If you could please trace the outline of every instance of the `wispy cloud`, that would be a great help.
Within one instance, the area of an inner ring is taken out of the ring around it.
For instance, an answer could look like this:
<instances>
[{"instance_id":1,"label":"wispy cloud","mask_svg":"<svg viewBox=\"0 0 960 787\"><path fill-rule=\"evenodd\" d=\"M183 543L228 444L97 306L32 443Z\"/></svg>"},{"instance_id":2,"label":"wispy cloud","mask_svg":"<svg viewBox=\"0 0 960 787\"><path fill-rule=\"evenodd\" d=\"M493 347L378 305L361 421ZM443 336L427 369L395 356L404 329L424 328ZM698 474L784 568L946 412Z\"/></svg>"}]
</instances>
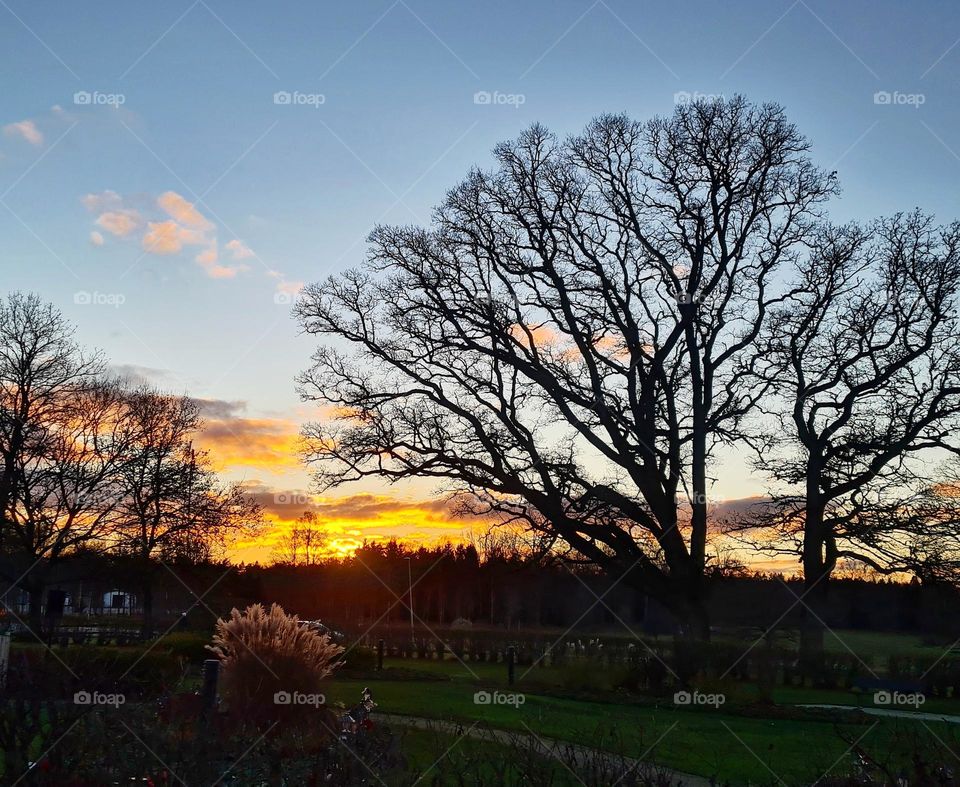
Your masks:
<instances>
[{"instance_id":1,"label":"wispy cloud","mask_svg":"<svg viewBox=\"0 0 960 787\"><path fill-rule=\"evenodd\" d=\"M162 209L173 219L183 225L204 231L213 229L212 223L190 202L181 195L173 191L168 191L157 197L157 204Z\"/></svg>"},{"instance_id":2,"label":"wispy cloud","mask_svg":"<svg viewBox=\"0 0 960 787\"><path fill-rule=\"evenodd\" d=\"M4 133L8 136L19 137L31 144L35 146L39 146L43 144L44 138L43 134L37 127L33 120L27 119L2 126Z\"/></svg>"},{"instance_id":3,"label":"wispy cloud","mask_svg":"<svg viewBox=\"0 0 960 787\"><path fill-rule=\"evenodd\" d=\"M222 470L254 467L259 471L275 475L286 472L293 468L300 469L299 454L300 437L298 423L286 419L238 417L235 413L225 413L221 411L216 416L206 415L204 428L197 438L197 443L209 452L215 465Z\"/></svg>"},{"instance_id":4,"label":"wispy cloud","mask_svg":"<svg viewBox=\"0 0 960 787\"><path fill-rule=\"evenodd\" d=\"M104 229L116 237L126 237L134 233L143 223L142 218L137 211L128 209L104 211L96 219L96 225Z\"/></svg>"},{"instance_id":5,"label":"wispy cloud","mask_svg":"<svg viewBox=\"0 0 960 787\"><path fill-rule=\"evenodd\" d=\"M254 252L243 242L238 239L233 239L225 245L225 249L230 253L232 258L236 260L239 260L251 258L255 256Z\"/></svg>"},{"instance_id":6,"label":"wispy cloud","mask_svg":"<svg viewBox=\"0 0 960 787\"><path fill-rule=\"evenodd\" d=\"M145 252L160 255L168 255L180 253L185 246L196 245L202 245L208 241L203 232L183 226L172 220L158 222L148 222L148 230L142 240L142 246Z\"/></svg>"},{"instance_id":7,"label":"wispy cloud","mask_svg":"<svg viewBox=\"0 0 960 787\"><path fill-rule=\"evenodd\" d=\"M196 205L177 192L169 190L150 200L133 202L112 189L97 193L85 194L80 201L92 213L96 214L95 225L117 238L138 237L144 255L169 256L179 255L191 248L199 248L193 259L211 279L233 278L239 273L248 269L246 264L236 262L229 264L220 262L219 245L216 225L199 210ZM233 238L225 246L234 262L255 256L254 252L242 241ZM95 246L104 246L104 237L98 232L99 241L91 239Z\"/></svg>"}]
</instances>

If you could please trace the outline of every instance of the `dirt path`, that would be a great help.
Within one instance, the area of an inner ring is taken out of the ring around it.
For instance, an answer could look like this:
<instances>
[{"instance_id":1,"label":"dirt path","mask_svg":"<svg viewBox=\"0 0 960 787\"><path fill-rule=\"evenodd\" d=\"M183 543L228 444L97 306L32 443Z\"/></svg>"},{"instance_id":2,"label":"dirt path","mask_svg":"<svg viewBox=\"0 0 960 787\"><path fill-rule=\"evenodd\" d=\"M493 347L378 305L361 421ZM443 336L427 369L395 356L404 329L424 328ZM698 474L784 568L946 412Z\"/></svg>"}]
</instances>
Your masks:
<instances>
[{"instance_id":1,"label":"dirt path","mask_svg":"<svg viewBox=\"0 0 960 787\"><path fill-rule=\"evenodd\" d=\"M549 738L533 735L540 744L544 755L565 763L576 762L588 762L599 756L607 758L609 766L623 768L625 773L635 770L640 772L647 769L669 777L671 787L711 787L711 781L703 777L657 767L636 759L623 757L589 747ZM508 745L518 736L532 735L532 733L514 732L488 727L471 726L460 723L405 715L378 712L376 715L393 724L421 729L433 730L452 735L464 735L471 738L495 742Z\"/></svg>"}]
</instances>

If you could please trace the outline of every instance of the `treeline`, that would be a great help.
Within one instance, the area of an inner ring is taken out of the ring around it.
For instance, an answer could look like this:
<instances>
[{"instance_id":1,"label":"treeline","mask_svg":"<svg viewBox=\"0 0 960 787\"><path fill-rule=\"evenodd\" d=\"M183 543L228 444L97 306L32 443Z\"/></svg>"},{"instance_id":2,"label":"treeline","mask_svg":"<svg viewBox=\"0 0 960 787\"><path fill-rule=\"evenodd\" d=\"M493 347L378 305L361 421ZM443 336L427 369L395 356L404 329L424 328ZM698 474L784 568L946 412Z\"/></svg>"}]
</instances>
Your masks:
<instances>
[{"instance_id":1,"label":"treeline","mask_svg":"<svg viewBox=\"0 0 960 787\"><path fill-rule=\"evenodd\" d=\"M42 626L46 590L61 577L99 555L121 558L126 566L139 566L137 587L146 629L151 626L154 567L157 560L209 561L227 534L259 525L260 511L239 486L220 482L206 454L193 447L193 439L202 424L199 403L185 396L176 396L114 376L102 355L82 348L73 338L74 329L55 308L35 296L16 293L0 303L0 575L18 595L25 594L28 622L20 620L21 606L5 604L5 612L36 631Z\"/></svg>"},{"instance_id":2,"label":"treeline","mask_svg":"<svg viewBox=\"0 0 960 787\"><path fill-rule=\"evenodd\" d=\"M353 557L323 560L313 565L246 566L238 569L250 594L276 602L304 617L320 619L339 629L356 633L371 629L409 626L412 594L415 628L457 625L511 629L572 628L574 632L613 632L630 639L633 633L676 634L681 622L655 599L595 567L573 567L558 561L542 561L519 549L484 549L485 544L412 549L392 542L364 545ZM955 612L960 596L950 583L899 582L883 578L837 578L832 585L826 624L833 628L914 632L942 638L960 634ZM803 592L803 579L736 569L712 577L708 605L715 628L798 628L803 614L795 599Z\"/></svg>"},{"instance_id":3,"label":"treeline","mask_svg":"<svg viewBox=\"0 0 960 787\"><path fill-rule=\"evenodd\" d=\"M629 639L638 634L675 635L680 623L657 601L593 568L575 568L537 559L519 551L478 549L472 545L448 545L431 548L414 548L391 542L365 544L352 557L319 559L313 564L236 565L218 561L191 562L182 558L163 565L117 554L88 552L57 568L49 578L50 593L61 593L73 602L112 591L138 593L147 572L155 593L155 625L162 632L179 626L208 631L217 617L256 602L276 603L306 619L319 619L351 638L365 634L410 632L411 593L415 629L425 638L438 629L495 629L509 631L570 630L573 637L601 634ZM832 628L919 633L938 643L952 641L960 632L954 611L960 599L952 586L939 583L902 583L884 579L838 578L831 589L831 604L825 623ZM795 599L802 591L802 579L755 573L740 572L714 577L708 602L716 627L728 629L798 628L802 619ZM133 606L113 619L115 625L137 628L142 610L138 595ZM63 625L82 625L88 612L73 603Z\"/></svg>"}]
</instances>

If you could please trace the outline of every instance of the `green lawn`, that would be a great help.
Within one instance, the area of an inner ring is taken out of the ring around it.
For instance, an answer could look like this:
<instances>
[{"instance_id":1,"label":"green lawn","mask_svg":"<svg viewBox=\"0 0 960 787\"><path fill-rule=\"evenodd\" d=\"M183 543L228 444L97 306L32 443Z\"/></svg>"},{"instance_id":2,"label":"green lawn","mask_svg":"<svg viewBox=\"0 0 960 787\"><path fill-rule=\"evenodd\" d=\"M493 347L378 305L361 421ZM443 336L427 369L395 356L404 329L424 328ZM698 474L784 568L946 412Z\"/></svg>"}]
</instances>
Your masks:
<instances>
[{"instance_id":1,"label":"green lawn","mask_svg":"<svg viewBox=\"0 0 960 787\"><path fill-rule=\"evenodd\" d=\"M871 755L888 761L895 773L915 749L927 747L936 763L955 765L960 759L960 725L797 709L802 704L871 705L870 700L848 691L779 686L773 692L773 707L757 704L758 688L748 683L727 681L710 690L725 692L728 701L718 709L676 707L670 697L655 699L616 690L618 667L574 661L558 667L516 666L517 686L508 688L506 664L459 661L449 656L446 660L388 659L384 673L346 672L330 681L327 691L328 701L353 705L365 684L371 687L382 712L456 721L467 727L476 724L574 742L656 762L670 768L740 785L781 782L791 785L811 784L826 773L850 773L853 762L849 744L856 742ZM891 654L934 660L945 652L942 646L925 645L917 636L840 630L824 639L829 652L856 653L881 675ZM506 749L495 742L458 740L442 732L399 730L403 737L403 752L420 773L445 749L437 746L447 740L464 757L488 746L491 761L504 758ZM526 701L520 706L475 704L473 695L480 689L523 692ZM930 699L918 710L960 716L960 700ZM15 648L38 648L42 646L17 642ZM191 686L198 681L198 666L191 674ZM125 653L136 646L113 649Z\"/></svg>"},{"instance_id":2,"label":"green lawn","mask_svg":"<svg viewBox=\"0 0 960 787\"><path fill-rule=\"evenodd\" d=\"M767 783L781 779L788 784L809 784L829 771L835 774L850 773L853 756L847 753L849 744L863 736L859 745L884 757L906 758L916 743L911 736L920 735L930 744L937 746L933 733L957 752L960 728L945 724L858 717L838 717L828 712L726 705L717 710L677 708L669 698L659 701L619 695L593 699L566 696L569 692L550 683L550 669L536 670L512 690L525 692L525 702L519 706L474 704L474 692L482 688L507 691L505 666L489 664L469 664L479 680L456 661L425 662L389 660L382 678L338 678L329 685L328 701L354 702L364 685L370 686L382 712L461 721L465 726L479 723L506 730L522 731L533 730L544 736L594 746L653 761L676 770L728 780L735 784ZM776 699L780 702L820 702L832 704L856 704L856 698L848 692L818 692L782 689ZM949 702L952 711L960 713L960 703ZM943 751L943 761L953 761L953 755Z\"/></svg>"},{"instance_id":3,"label":"green lawn","mask_svg":"<svg viewBox=\"0 0 960 787\"><path fill-rule=\"evenodd\" d=\"M539 757L497 742L458 736L439 731L403 728L394 730L399 736L401 749L406 760L407 772L422 784L440 784L461 785L465 783L498 784L504 787L523 787L530 784L525 772L535 769L538 774L550 774L555 785L577 785L582 783L561 763L548 757Z\"/></svg>"}]
</instances>

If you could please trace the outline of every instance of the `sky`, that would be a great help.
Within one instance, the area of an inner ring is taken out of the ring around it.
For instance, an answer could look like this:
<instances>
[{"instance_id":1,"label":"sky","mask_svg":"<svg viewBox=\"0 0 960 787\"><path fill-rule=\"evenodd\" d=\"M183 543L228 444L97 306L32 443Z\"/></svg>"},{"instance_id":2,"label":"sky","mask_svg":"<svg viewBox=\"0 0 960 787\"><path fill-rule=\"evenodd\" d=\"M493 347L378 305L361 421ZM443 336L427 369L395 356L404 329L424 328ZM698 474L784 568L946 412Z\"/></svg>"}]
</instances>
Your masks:
<instances>
[{"instance_id":1,"label":"sky","mask_svg":"<svg viewBox=\"0 0 960 787\"><path fill-rule=\"evenodd\" d=\"M640 119L671 112L676 103L700 96L743 94L755 102L777 101L812 143L814 160L838 174L844 192L829 207L836 220L862 220L920 206L946 221L960 216L960 8L953 2L626 2L622 0L465 3L435 0L333 3L178 0L162 3L40 3L0 0L0 261L4 290L34 291L57 305L76 326L78 342L100 348L119 371L207 401L204 440L225 475L258 488L272 518L289 523L308 501L309 479L295 452L299 424L324 414L298 398L293 377L307 366L314 341L299 334L289 306L300 285L362 263L366 236L376 223L427 225L432 209L472 166L490 166L492 146L538 121L561 135L578 132L596 114L621 111ZM424 483L389 489L368 483L310 499L341 544L394 534L424 540L463 533L467 523L451 521ZM725 456L718 469L713 498L732 499L762 494L764 486L740 458ZM265 557L263 542L237 547L241 560Z\"/></svg>"}]
</instances>

